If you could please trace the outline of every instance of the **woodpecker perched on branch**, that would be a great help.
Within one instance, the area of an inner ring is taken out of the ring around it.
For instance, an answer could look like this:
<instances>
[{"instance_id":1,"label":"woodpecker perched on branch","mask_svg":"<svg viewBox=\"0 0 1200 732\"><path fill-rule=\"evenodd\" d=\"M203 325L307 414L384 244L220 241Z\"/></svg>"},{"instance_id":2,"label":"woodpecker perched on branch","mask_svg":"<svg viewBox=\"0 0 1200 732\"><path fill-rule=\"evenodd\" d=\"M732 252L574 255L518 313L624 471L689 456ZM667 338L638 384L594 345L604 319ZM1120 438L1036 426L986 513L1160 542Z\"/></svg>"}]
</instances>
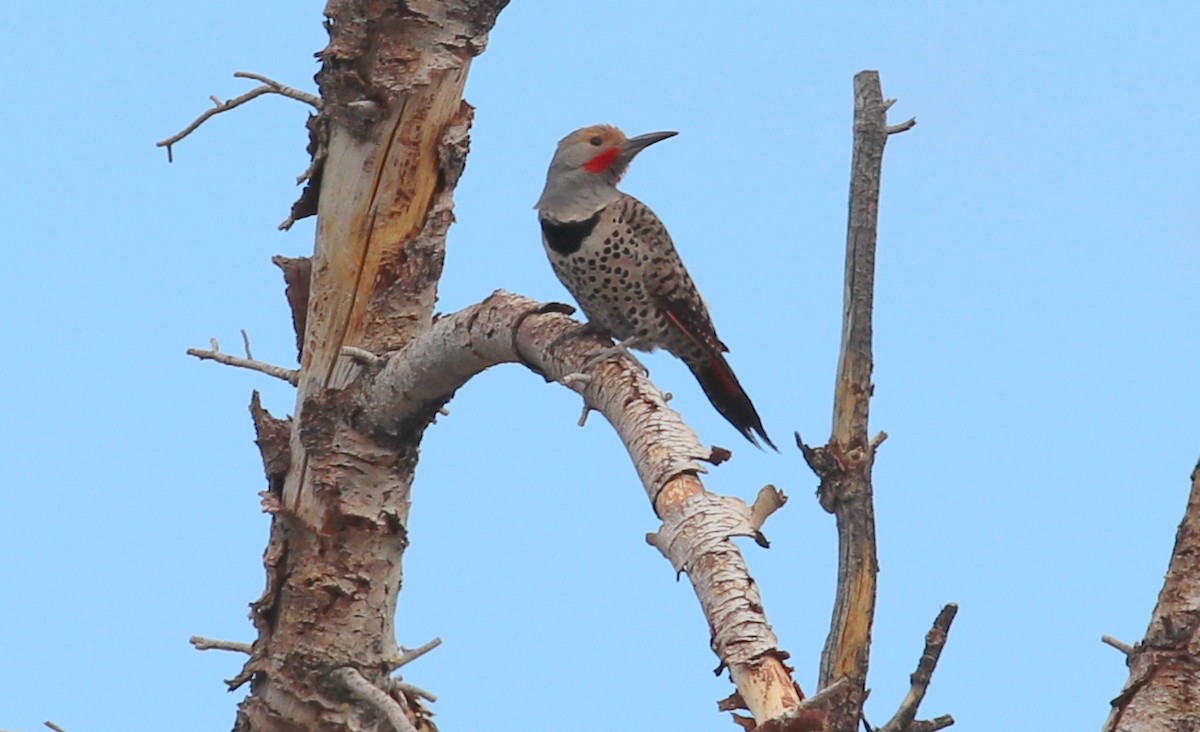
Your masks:
<instances>
[{"instance_id":1,"label":"woodpecker perched on branch","mask_svg":"<svg viewBox=\"0 0 1200 732\"><path fill-rule=\"evenodd\" d=\"M619 347L650 351L661 347L687 364L718 412L752 443L759 446L759 439L775 450L756 410L723 355L728 349L719 339L705 303L684 266L662 222L647 205L615 188L632 159L647 146L674 136L677 132L656 132L628 138L614 126L598 125L574 131L559 142L548 171L545 189L536 205L545 248L556 274L577 301L588 320L588 328L619 340Z\"/></svg>"}]
</instances>

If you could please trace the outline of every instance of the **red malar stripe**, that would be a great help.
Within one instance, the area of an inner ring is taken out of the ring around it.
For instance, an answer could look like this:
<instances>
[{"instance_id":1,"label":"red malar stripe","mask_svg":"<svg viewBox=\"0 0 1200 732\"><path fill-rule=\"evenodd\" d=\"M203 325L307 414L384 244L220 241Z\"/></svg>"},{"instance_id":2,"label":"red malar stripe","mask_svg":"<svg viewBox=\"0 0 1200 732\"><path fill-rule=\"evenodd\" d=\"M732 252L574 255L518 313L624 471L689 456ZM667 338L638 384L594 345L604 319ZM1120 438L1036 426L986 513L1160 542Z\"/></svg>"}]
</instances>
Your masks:
<instances>
[{"instance_id":1,"label":"red malar stripe","mask_svg":"<svg viewBox=\"0 0 1200 732\"><path fill-rule=\"evenodd\" d=\"M606 171L616 160L619 154L619 147L612 147L598 154L589 161L583 165L584 169L591 173L596 174Z\"/></svg>"}]
</instances>

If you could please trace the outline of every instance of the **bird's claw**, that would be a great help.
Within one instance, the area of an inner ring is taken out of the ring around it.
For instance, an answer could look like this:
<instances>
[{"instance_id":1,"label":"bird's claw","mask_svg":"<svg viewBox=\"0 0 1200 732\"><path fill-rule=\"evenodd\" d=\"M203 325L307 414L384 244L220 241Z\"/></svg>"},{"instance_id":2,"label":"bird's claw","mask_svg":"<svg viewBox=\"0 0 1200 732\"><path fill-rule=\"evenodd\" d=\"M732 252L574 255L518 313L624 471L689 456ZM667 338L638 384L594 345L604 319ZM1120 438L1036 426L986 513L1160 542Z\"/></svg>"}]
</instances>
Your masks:
<instances>
[{"instance_id":1,"label":"bird's claw","mask_svg":"<svg viewBox=\"0 0 1200 732\"><path fill-rule=\"evenodd\" d=\"M615 355L622 355L628 358L641 371L643 376L649 376L649 369L628 349L639 346L641 339L637 337L632 337L619 342L611 347L604 349L589 359L580 370L586 372Z\"/></svg>"}]
</instances>

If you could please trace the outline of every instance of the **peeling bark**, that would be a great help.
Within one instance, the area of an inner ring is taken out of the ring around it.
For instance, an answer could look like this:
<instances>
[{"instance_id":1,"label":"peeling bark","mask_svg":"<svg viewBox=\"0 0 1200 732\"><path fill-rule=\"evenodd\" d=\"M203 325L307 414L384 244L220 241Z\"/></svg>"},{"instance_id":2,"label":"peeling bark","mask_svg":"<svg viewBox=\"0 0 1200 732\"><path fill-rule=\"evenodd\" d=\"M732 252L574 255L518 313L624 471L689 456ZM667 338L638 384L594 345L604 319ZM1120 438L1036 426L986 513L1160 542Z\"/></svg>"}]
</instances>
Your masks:
<instances>
[{"instance_id":1,"label":"peeling bark","mask_svg":"<svg viewBox=\"0 0 1200 732\"><path fill-rule=\"evenodd\" d=\"M699 477L714 451L703 448L695 434L666 403L663 395L629 360L613 358L591 369L591 379L570 379L610 342L594 336L559 339L579 326L558 308L499 291L481 303L440 319L427 333L387 359L374 374L356 384L360 427L402 439L425 423L470 377L498 363L520 362L552 381L565 381L610 422L624 444L663 527L648 538L680 572L687 572L711 628L713 649L737 687L740 699L759 723L791 720L802 706L803 695L793 680L763 609L759 593L733 536L758 537L761 521L771 509L759 507L757 514L741 500L707 493Z\"/></svg>"},{"instance_id":2,"label":"peeling bark","mask_svg":"<svg viewBox=\"0 0 1200 732\"><path fill-rule=\"evenodd\" d=\"M1103 728L1106 732L1160 732L1164 730L1200 730L1200 462L1191 475L1191 489L1184 517L1179 527L1168 571L1145 637L1128 656L1130 675L1120 695L1112 700L1112 711Z\"/></svg>"},{"instance_id":3,"label":"peeling bark","mask_svg":"<svg viewBox=\"0 0 1200 732\"><path fill-rule=\"evenodd\" d=\"M310 257L291 258L277 255L271 261L282 270L286 286L285 295L291 312L296 340L297 360L302 356L304 335L306 328L308 302L312 271L312 262Z\"/></svg>"},{"instance_id":4,"label":"peeling bark","mask_svg":"<svg viewBox=\"0 0 1200 732\"><path fill-rule=\"evenodd\" d=\"M292 212L295 219L315 210L319 217L310 277L294 262L282 263L301 349L297 404L286 446L280 445L275 424L255 413L271 488L264 496L264 507L274 517L266 553L267 587L251 609L259 635L249 660L232 685L250 681L252 692L239 708L237 730L395 729L402 718L417 730L434 729L420 700L387 679L400 657L393 626L406 537L410 488L422 433L432 414L401 435L359 430L357 408L346 388L355 367L340 354L346 345L382 352L399 348L429 328L452 214L452 194L464 164L472 110L461 97L471 58L483 50L488 32L507 0L413 1L331 0L326 7L330 42L320 54L321 111L310 120L312 164L307 191ZM278 472L282 457L288 460L286 472Z\"/></svg>"}]
</instances>

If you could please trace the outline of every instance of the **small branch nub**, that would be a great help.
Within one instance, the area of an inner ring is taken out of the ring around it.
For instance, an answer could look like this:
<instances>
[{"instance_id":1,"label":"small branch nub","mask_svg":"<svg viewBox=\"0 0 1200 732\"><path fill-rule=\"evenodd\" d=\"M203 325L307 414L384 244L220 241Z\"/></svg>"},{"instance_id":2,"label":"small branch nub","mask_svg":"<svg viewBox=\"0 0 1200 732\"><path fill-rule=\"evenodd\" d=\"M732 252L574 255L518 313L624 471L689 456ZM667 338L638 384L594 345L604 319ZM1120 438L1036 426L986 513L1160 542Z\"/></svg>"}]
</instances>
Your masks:
<instances>
[{"instance_id":1,"label":"small branch nub","mask_svg":"<svg viewBox=\"0 0 1200 732\"><path fill-rule=\"evenodd\" d=\"M212 639L193 635L189 640L196 650L200 651L211 650L222 650L247 654L252 654L252 643Z\"/></svg>"},{"instance_id":2,"label":"small branch nub","mask_svg":"<svg viewBox=\"0 0 1200 732\"><path fill-rule=\"evenodd\" d=\"M1111 636L1107 635L1101 635L1101 642L1106 644L1114 648L1123 653L1127 657L1132 655L1135 651L1135 647L1134 647Z\"/></svg>"}]
</instances>

